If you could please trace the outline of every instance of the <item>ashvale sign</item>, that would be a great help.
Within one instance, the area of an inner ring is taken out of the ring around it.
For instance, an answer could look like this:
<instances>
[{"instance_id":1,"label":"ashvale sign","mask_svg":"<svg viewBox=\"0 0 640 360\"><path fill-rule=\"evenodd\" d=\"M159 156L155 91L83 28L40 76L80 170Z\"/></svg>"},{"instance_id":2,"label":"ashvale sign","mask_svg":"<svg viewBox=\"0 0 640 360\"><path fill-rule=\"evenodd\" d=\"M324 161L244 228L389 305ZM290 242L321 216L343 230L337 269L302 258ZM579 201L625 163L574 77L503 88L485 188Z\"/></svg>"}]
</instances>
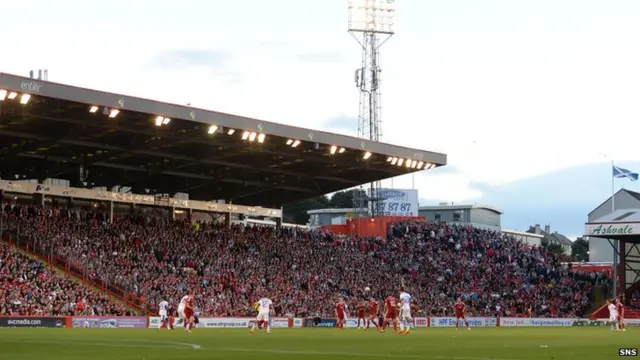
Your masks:
<instances>
[{"instance_id":1,"label":"ashvale sign","mask_svg":"<svg viewBox=\"0 0 640 360\"><path fill-rule=\"evenodd\" d=\"M638 234L638 230L640 230L640 226L634 226L640 224L623 223L618 224L594 224L586 226L586 236L605 236L609 235L613 236L628 235L634 235Z\"/></svg>"}]
</instances>

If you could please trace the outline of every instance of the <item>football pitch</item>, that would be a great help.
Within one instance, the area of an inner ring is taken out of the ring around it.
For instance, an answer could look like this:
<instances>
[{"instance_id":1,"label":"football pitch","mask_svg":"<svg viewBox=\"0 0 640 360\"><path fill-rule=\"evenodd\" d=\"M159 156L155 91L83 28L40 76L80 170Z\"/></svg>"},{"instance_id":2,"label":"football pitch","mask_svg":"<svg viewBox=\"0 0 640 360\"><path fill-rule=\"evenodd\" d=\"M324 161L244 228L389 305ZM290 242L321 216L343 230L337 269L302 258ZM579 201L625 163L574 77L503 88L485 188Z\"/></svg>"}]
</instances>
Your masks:
<instances>
[{"instance_id":1,"label":"football pitch","mask_svg":"<svg viewBox=\"0 0 640 360\"><path fill-rule=\"evenodd\" d=\"M625 332L611 333L607 327L573 327L569 328L476 328L471 331L439 328L419 329L409 335L379 334L372 330L365 331L354 329L341 330L333 329L275 329L270 335L260 331L250 336L246 330L197 329L191 334L186 334L182 330L170 331L114 329L0 329L0 359L33 360L82 359L150 360L189 359L275 359L318 359L323 358L356 360L360 359L507 360L575 359L588 360L617 359L619 348L639 347L640 337L636 328L629 329Z\"/></svg>"}]
</instances>

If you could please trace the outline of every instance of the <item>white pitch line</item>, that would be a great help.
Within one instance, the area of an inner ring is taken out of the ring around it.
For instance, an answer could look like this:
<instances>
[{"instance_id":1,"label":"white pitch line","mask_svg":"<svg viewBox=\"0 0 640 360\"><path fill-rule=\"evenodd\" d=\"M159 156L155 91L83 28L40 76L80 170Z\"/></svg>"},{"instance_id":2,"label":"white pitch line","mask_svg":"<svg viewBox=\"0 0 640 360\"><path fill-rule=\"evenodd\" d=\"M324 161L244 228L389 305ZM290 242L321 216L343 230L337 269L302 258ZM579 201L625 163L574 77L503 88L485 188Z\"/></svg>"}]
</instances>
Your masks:
<instances>
[{"instance_id":1,"label":"white pitch line","mask_svg":"<svg viewBox=\"0 0 640 360\"><path fill-rule=\"evenodd\" d=\"M26 343L37 344L53 344L66 345L70 344L81 345L100 346L111 347L119 347L142 348L162 348L183 349L186 347L190 347L193 349L201 349L201 346L197 344L193 344L173 342L164 342L165 344L169 343L175 345L163 345L161 342L156 345L144 345L145 341L141 341L142 344L119 344L99 342L73 341L52 341L30 340L6 339L0 338L0 342ZM145 342L148 344L149 342ZM179 345L181 346L174 346Z\"/></svg>"},{"instance_id":2,"label":"white pitch line","mask_svg":"<svg viewBox=\"0 0 640 360\"><path fill-rule=\"evenodd\" d=\"M122 338L110 338L110 340L117 341L128 342L132 342L142 344L172 344L179 345L185 347L191 347L195 349L201 349L202 347L201 345L188 343L167 341L153 340L126 339ZM64 340L70 339L73 340L78 340L82 341L85 339L81 337L65 337Z\"/></svg>"},{"instance_id":3,"label":"white pitch line","mask_svg":"<svg viewBox=\"0 0 640 360\"><path fill-rule=\"evenodd\" d=\"M258 349L223 348L216 348L217 351L240 352L274 353L279 354L306 355L344 356L368 357L381 358L409 358L422 359L445 360L521 360L519 359L496 358L492 357L468 357L446 356L431 356L423 355L401 354L385 354L363 353L339 352L333 352L294 350L280 350Z\"/></svg>"}]
</instances>

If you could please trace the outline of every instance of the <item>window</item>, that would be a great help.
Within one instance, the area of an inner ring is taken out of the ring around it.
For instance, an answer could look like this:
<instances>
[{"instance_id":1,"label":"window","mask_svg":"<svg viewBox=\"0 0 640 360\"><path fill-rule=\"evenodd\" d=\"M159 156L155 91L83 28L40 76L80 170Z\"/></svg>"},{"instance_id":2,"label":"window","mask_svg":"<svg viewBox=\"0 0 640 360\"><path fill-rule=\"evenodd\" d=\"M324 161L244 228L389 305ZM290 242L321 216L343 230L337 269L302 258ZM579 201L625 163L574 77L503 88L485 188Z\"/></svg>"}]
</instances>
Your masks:
<instances>
[{"instance_id":1,"label":"window","mask_svg":"<svg viewBox=\"0 0 640 360\"><path fill-rule=\"evenodd\" d=\"M435 213L434 216L434 220L436 221L440 221L441 219L441 214L439 213Z\"/></svg>"},{"instance_id":2,"label":"window","mask_svg":"<svg viewBox=\"0 0 640 360\"><path fill-rule=\"evenodd\" d=\"M453 221L456 222L460 222L462 217L461 215L462 215L460 211L455 211L453 215Z\"/></svg>"}]
</instances>

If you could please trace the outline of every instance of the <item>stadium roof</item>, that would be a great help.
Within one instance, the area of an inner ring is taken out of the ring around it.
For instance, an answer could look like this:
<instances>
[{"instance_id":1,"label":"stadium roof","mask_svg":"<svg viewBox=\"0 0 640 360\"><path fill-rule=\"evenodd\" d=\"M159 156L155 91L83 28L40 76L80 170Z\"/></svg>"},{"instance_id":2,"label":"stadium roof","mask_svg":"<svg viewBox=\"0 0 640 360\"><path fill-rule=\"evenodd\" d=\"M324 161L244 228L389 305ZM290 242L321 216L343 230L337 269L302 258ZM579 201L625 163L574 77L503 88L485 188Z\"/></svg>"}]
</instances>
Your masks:
<instances>
[{"instance_id":1,"label":"stadium roof","mask_svg":"<svg viewBox=\"0 0 640 360\"><path fill-rule=\"evenodd\" d=\"M474 204L446 205L442 205L424 206L419 206L419 211L437 211L458 210L462 210L481 209L488 210L496 213L502 216L503 212L500 209L494 206L485 204Z\"/></svg>"},{"instance_id":2,"label":"stadium roof","mask_svg":"<svg viewBox=\"0 0 640 360\"><path fill-rule=\"evenodd\" d=\"M0 73L0 177L7 179L27 178L42 179L50 178L69 179L75 187L85 183L96 186L127 186L139 193L188 193L191 199L204 200L223 199L234 203L278 207L286 203L348 188L358 185L446 164L446 155L320 131L300 128L239 116L76 87Z\"/></svg>"}]
</instances>

